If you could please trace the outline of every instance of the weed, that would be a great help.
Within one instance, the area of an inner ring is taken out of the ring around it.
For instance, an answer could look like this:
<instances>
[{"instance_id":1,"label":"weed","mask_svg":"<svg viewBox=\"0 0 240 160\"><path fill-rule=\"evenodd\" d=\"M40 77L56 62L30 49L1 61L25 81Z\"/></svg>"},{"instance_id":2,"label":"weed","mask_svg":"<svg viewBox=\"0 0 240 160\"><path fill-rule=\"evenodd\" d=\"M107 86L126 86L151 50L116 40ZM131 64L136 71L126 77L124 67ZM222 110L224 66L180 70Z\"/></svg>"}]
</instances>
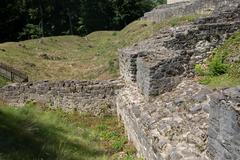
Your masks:
<instances>
[{"instance_id":1,"label":"weed","mask_svg":"<svg viewBox=\"0 0 240 160\"><path fill-rule=\"evenodd\" d=\"M196 66L195 64L195 69L194 69L196 74L200 76L201 76L205 75L206 71L202 65L201 64L197 64Z\"/></svg>"},{"instance_id":2,"label":"weed","mask_svg":"<svg viewBox=\"0 0 240 160\"><path fill-rule=\"evenodd\" d=\"M120 138L116 139L112 145L113 149L116 151L122 151L123 148L125 143L127 142L127 138L125 137Z\"/></svg>"}]
</instances>

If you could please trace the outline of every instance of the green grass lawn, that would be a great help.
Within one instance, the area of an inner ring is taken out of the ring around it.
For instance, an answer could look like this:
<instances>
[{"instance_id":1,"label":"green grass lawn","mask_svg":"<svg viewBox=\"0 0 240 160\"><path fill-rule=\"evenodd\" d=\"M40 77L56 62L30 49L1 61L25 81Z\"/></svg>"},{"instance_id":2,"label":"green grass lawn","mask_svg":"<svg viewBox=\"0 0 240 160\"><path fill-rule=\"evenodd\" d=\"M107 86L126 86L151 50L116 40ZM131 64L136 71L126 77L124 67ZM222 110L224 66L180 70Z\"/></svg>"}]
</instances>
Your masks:
<instances>
[{"instance_id":1,"label":"green grass lawn","mask_svg":"<svg viewBox=\"0 0 240 160\"><path fill-rule=\"evenodd\" d=\"M237 32L231 37L221 46L213 51L213 54L208 60L204 66L202 65L196 65L195 69L198 75L199 73L200 76L200 83L205 84L212 88L219 88L232 87L240 85L240 32Z\"/></svg>"},{"instance_id":2,"label":"green grass lawn","mask_svg":"<svg viewBox=\"0 0 240 160\"><path fill-rule=\"evenodd\" d=\"M160 23L155 23L143 20L138 20L130 24L121 31L100 31L89 34L85 37L73 36L63 36L49 37L19 42L0 43L0 61L16 68L24 72L29 76L30 80L41 80L45 79L52 80L79 79L111 79L119 76L118 67L118 57L117 50L124 47L129 46L152 36L161 29L188 23L198 18L201 15L187 15L187 16L171 18Z\"/></svg>"},{"instance_id":3,"label":"green grass lawn","mask_svg":"<svg viewBox=\"0 0 240 160\"><path fill-rule=\"evenodd\" d=\"M65 113L59 110L53 110L29 104L22 108L5 107L3 104L0 104L0 160L112 160L131 160L136 159L135 154L135 150L132 145L128 143L127 138L124 134L123 126L118 122L117 117L95 117L88 115L81 115L77 113Z\"/></svg>"}]
</instances>

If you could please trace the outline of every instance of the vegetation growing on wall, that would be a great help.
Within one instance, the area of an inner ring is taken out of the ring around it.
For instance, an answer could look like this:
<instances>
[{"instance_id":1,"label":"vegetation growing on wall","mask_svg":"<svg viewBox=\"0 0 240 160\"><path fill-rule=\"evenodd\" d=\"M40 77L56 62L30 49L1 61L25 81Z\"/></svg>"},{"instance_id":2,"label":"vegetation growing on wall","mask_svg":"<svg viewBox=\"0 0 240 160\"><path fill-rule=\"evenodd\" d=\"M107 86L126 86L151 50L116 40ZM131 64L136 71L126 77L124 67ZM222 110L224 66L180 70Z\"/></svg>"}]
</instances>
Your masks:
<instances>
[{"instance_id":1,"label":"vegetation growing on wall","mask_svg":"<svg viewBox=\"0 0 240 160\"><path fill-rule=\"evenodd\" d=\"M213 56L209 58L209 59L206 64L202 65L196 65L195 68L196 73L200 76L200 82L204 84L207 84L213 87L224 87L235 86L240 84L240 32L238 32L231 37L221 46L215 50L213 52Z\"/></svg>"}]
</instances>

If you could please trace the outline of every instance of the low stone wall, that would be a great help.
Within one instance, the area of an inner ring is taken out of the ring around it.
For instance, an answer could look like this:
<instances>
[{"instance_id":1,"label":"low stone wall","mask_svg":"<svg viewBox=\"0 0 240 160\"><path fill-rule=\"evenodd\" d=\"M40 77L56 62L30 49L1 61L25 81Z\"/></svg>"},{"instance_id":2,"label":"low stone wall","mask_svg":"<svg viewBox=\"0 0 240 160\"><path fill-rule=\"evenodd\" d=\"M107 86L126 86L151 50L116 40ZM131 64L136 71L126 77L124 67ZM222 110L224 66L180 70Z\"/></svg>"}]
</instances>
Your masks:
<instances>
[{"instance_id":1,"label":"low stone wall","mask_svg":"<svg viewBox=\"0 0 240 160\"><path fill-rule=\"evenodd\" d=\"M240 158L240 87L228 89L215 93L211 95L210 108L209 126L208 133L208 151L212 159L220 159L218 160L229 159L236 160Z\"/></svg>"},{"instance_id":2,"label":"low stone wall","mask_svg":"<svg viewBox=\"0 0 240 160\"><path fill-rule=\"evenodd\" d=\"M182 2L188 1L186 0L167 0L167 4L172 4Z\"/></svg>"},{"instance_id":3,"label":"low stone wall","mask_svg":"<svg viewBox=\"0 0 240 160\"><path fill-rule=\"evenodd\" d=\"M201 12L208 10L213 10L216 8L224 6L231 7L229 6L234 5L238 3L237 0L191 0L193 1L181 2L170 4L160 6L149 12L144 15L143 19L152 20L150 21L160 22L168 18L176 16L181 16L185 15L190 14Z\"/></svg>"},{"instance_id":4,"label":"low stone wall","mask_svg":"<svg viewBox=\"0 0 240 160\"><path fill-rule=\"evenodd\" d=\"M149 137L147 137L146 133L143 131L144 129L143 121L140 120L141 111L141 107L142 107L140 102L138 102L138 98L141 99L141 95L132 88L130 89L123 89L117 97L116 100L117 109L117 113L121 120L124 124L125 129L129 139L134 145L136 148L140 157L144 157L144 159L149 160L163 160L163 157L155 150L151 140L149 140ZM134 102L132 97L137 97ZM129 92L130 93L125 93L125 92Z\"/></svg>"},{"instance_id":5,"label":"low stone wall","mask_svg":"<svg viewBox=\"0 0 240 160\"><path fill-rule=\"evenodd\" d=\"M75 110L75 111L92 113L96 115L104 113L110 113L115 111L114 105L115 107L115 96L118 90L123 87L123 83L119 80L111 80L109 81L68 81L52 82L48 81L32 82L20 84L14 84L4 87L0 89L0 98L12 105L20 106L24 105L27 101L35 101L42 104L52 107L59 107L65 110Z\"/></svg>"},{"instance_id":6,"label":"low stone wall","mask_svg":"<svg viewBox=\"0 0 240 160\"><path fill-rule=\"evenodd\" d=\"M28 76L25 74L7 65L0 63L0 76L1 76L9 80L9 81L18 82L27 82L28 80Z\"/></svg>"},{"instance_id":7,"label":"low stone wall","mask_svg":"<svg viewBox=\"0 0 240 160\"><path fill-rule=\"evenodd\" d=\"M145 13L143 19L145 19L156 22L160 22L168 18L179 15L179 16L183 15L185 9L188 4L191 4L188 2L182 2L178 3L170 4L160 6L153 10L149 12Z\"/></svg>"}]
</instances>

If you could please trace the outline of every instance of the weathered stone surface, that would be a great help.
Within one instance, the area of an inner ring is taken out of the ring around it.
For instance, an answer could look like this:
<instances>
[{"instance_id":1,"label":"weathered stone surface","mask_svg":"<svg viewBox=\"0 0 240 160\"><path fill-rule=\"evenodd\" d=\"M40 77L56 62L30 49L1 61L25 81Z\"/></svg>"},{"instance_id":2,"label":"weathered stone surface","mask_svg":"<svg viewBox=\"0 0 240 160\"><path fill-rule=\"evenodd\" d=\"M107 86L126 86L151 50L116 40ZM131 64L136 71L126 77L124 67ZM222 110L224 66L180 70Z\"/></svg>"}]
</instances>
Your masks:
<instances>
[{"instance_id":1,"label":"weathered stone surface","mask_svg":"<svg viewBox=\"0 0 240 160\"><path fill-rule=\"evenodd\" d=\"M210 55L212 50L221 44L235 32L240 29L240 23L239 19L240 15L240 6L236 6L229 10L225 10L221 12L217 12L212 16L206 18L202 18L191 24L163 30L153 37L129 48L124 49L120 51L120 68L123 78L128 82L136 83L142 93L147 96L155 96L171 90L178 85L183 77L189 77L194 75L194 66L199 63L203 63Z\"/></svg>"},{"instance_id":2,"label":"weathered stone surface","mask_svg":"<svg viewBox=\"0 0 240 160\"><path fill-rule=\"evenodd\" d=\"M220 91L211 95L210 108L209 126L208 133L209 136L208 141L208 150L210 155L212 159L226 160L227 159L235 160L240 158L240 102L240 86L235 88L228 89Z\"/></svg>"},{"instance_id":3,"label":"weathered stone surface","mask_svg":"<svg viewBox=\"0 0 240 160\"><path fill-rule=\"evenodd\" d=\"M193 114L189 109L196 104L195 97L200 96L205 89L204 87L190 80L185 80L177 86L178 87L171 92L165 93L151 100L147 99L140 94L136 86L127 87L121 90L116 100L118 113L124 123L130 140L132 140L141 155L148 160L175 159L179 160L184 159L198 160L199 159L209 159L206 155L207 132L208 122L208 113L201 108ZM200 105L209 101L206 95L196 103Z\"/></svg>"},{"instance_id":4,"label":"weathered stone surface","mask_svg":"<svg viewBox=\"0 0 240 160\"><path fill-rule=\"evenodd\" d=\"M160 22L168 18L170 18L176 16L181 16L195 13L212 11L217 8L222 8L220 9L228 8L236 6L239 2L238 0L191 0L187 1L187 0L185 2L181 2L170 4L162 5L149 12L145 13L143 19L152 20L150 21Z\"/></svg>"},{"instance_id":5,"label":"weathered stone surface","mask_svg":"<svg viewBox=\"0 0 240 160\"><path fill-rule=\"evenodd\" d=\"M135 145L140 155L149 160L159 160L164 159L175 160L193 160L214 158L215 159L240 159L239 142L239 110L239 100L240 94L239 90L227 90L222 93L215 96L209 96L212 91L186 78L194 75L193 69L196 63L203 63L210 55L212 50L222 43L235 32L240 29L240 6L235 5L234 1L223 1L217 5L216 3L220 2L216 0L205 4L215 7L221 6L219 10L214 12L212 16L206 18L202 18L191 24L161 31L155 36L151 38L124 50L121 52L120 67L124 66L121 73L127 84L119 93L116 100L118 114L124 122L129 138ZM188 3L172 4L173 9L179 5L188 5ZM167 10L172 7L168 5L158 9ZM210 157L207 156L207 140L208 142L208 149ZM132 61L127 62L129 56ZM209 112L210 114L210 120L208 126ZM207 1L201 0L197 2L205 2Z\"/></svg>"},{"instance_id":6,"label":"weathered stone surface","mask_svg":"<svg viewBox=\"0 0 240 160\"><path fill-rule=\"evenodd\" d=\"M0 95L1 99L5 100L10 104L18 106L24 105L27 101L35 101L46 105L52 107L60 107L64 110L73 110L81 112L87 112L92 113L96 115L115 112L115 96L119 89L123 87L123 83L119 80L111 80L107 81L64 81L54 82L48 81L32 82L20 84L16 83L11 85L0 88Z\"/></svg>"},{"instance_id":7,"label":"weathered stone surface","mask_svg":"<svg viewBox=\"0 0 240 160\"><path fill-rule=\"evenodd\" d=\"M68 81L52 82L46 81L30 83L10 85L0 89L0 97L14 105L21 105L28 101L33 100L51 107L61 107L65 110L74 110L82 112L88 112L98 115L104 113L112 113L116 109L119 116L124 122L129 139L132 140L137 149L139 154L147 160L187 160L230 159L234 160L240 159L240 152L239 148L240 144L240 87L225 90L212 94L212 91L198 84L188 77L194 76L193 68L196 63L201 63L210 55L211 51L223 42L236 31L240 29L240 6L236 6L235 2L240 3L239 0L220 1L220 0L197 0L192 2L180 3L169 5L164 5L158 8L162 12L156 12L157 16L163 16L159 20L181 13L187 13L183 10L187 5L190 13L195 12L194 8L209 7L214 7L218 6L218 10L210 17L202 18L191 24L159 31L159 33L153 37L128 48L119 51L120 71L125 83L120 80L108 81ZM238 57L228 61L238 61ZM210 157L207 156L207 146ZM158 14L165 12L163 15Z\"/></svg>"}]
</instances>

